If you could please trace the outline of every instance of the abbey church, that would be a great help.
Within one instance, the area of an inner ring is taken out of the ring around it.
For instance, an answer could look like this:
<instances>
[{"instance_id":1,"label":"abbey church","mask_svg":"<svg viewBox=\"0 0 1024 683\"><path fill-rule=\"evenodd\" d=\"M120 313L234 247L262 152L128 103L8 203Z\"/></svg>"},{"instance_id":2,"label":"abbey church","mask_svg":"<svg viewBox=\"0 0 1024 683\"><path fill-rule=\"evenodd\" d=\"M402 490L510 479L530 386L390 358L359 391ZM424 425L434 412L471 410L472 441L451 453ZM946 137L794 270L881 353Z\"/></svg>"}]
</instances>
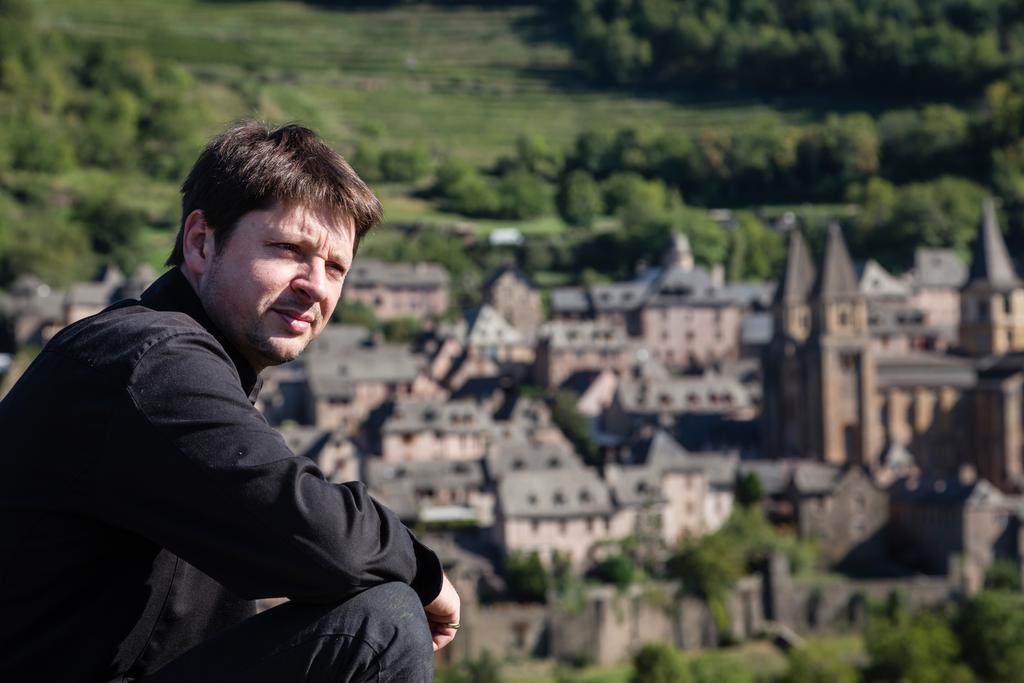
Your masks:
<instances>
[{"instance_id":1,"label":"abbey church","mask_svg":"<svg viewBox=\"0 0 1024 683\"><path fill-rule=\"evenodd\" d=\"M830 227L823 256L816 269L798 230L791 233L785 269L773 300L773 337L764 354L764 442L767 456L817 459L835 465L862 464L883 481L911 470L942 478L984 478L1006 492L1024 492L1024 284L1016 274L998 224L993 201L985 201L967 278L959 290L959 323L955 340L947 349L884 349L876 343L869 320L869 307L838 225Z\"/></svg>"}]
</instances>

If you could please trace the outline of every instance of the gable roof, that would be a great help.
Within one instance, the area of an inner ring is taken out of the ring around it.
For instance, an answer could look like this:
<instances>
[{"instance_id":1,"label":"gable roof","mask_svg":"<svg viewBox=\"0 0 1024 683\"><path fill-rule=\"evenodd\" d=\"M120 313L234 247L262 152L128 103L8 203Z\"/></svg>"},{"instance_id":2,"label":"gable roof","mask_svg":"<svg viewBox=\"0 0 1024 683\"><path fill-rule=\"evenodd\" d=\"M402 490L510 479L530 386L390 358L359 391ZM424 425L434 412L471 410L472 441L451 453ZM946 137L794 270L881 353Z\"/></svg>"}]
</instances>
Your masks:
<instances>
[{"instance_id":1,"label":"gable roof","mask_svg":"<svg viewBox=\"0 0 1024 683\"><path fill-rule=\"evenodd\" d=\"M498 311L489 305L486 304L468 313L467 320L466 345L472 347L497 346L511 344L520 344L524 342L522 333L511 325Z\"/></svg>"},{"instance_id":2,"label":"gable roof","mask_svg":"<svg viewBox=\"0 0 1024 683\"><path fill-rule=\"evenodd\" d=\"M526 287L532 290L536 288L531 279L521 269L514 265L506 263L501 266L488 277L482 285L482 289L489 295L490 291L501 278L506 275L510 275Z\"/></svg>"},{"instance_id":3,"label":"gable roof","mask_svg":"<svg viewBox=\"0 0 1024 683\"><path fill-rule=\"evenodd\" d=\"M895 277L873 259L868 259L859 270L859 290L868 299L887 298L904 298L910 296L910 289L906 283Z\"/></svg>"},{"instance_id":4,"label":"gable roof","mask_svg":"<svg viewBox=\"0 0 1024 683\"><path fill-rule=\"evenodd\" d=\"M966 282L968 275L968 268L957 252L952 249L922 247L915 250L915 257L914 278L917 285L921 287L950 288L959 288Z\"/></svg>"}]
</instances>

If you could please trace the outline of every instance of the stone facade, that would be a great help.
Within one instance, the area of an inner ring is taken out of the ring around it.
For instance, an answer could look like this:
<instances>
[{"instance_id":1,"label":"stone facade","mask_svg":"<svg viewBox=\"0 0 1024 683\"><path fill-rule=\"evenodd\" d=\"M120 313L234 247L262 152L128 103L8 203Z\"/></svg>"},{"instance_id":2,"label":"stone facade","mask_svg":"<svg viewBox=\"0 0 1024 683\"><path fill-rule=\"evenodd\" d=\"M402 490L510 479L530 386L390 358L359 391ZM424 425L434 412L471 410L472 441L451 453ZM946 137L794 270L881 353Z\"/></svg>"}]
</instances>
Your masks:
<instances>
[{"instance_id":1,"label":"stone facade","mask_svg":"<svg viewBox=\"0 0 1024 683\"><path fill-rule=\"evenodd\" d=\"M404 317L420 319L431 316L440 316L447 312L450 302L448 274L440 265L427 263L412 264L387 262L371 259L359 259L347 275L342 297L345 302L364 304L370 308L378 319L386 321Z\"/></svg>"},{"instance_id":2,"label":"stone facade","mask_svg":"<svg viewBox=\"0 0 1024 683\"><path fill-rule=\"evenodd\" d=\"M494 309L514 328L518 330L527 338L532 338L535 332L544 321L544 310L540 293L523 273L517 269L507 267L499 270L485 283L483 290L483 301Z\"/></svg>"},{"instance_id":3,"label":"stone facade","mask_svg":"<svg viewBox=\"0 0 1024 683\"><path fill-rule=\"evenodd\" d=\"M1016 276L996 221L993 205L989 200L983 210L970 270L960 292L959 344L965 353L958 354L921 351L881 351L871 338L865 297L853 280L853 269L838 227L831 229L824 258L816 274L799 233L793 233L784 274L774 301L774 336L764 356L763 420L766 453L772 457L807 457L838 465L861 464L881 480L888 453L908 453L916 466L936 477L954 477L968 465L1003 491L1018 491L1024 484L1024 436L1020 426L1024 393L1024 329L1024 286ZM920 254L913 282L929 296L947 297L952 284L964 278L947 253ZM931 312L938 324L950 325L949 300ZM878 291L886 288L879 274Z\"/></svg>"}]
</instances>

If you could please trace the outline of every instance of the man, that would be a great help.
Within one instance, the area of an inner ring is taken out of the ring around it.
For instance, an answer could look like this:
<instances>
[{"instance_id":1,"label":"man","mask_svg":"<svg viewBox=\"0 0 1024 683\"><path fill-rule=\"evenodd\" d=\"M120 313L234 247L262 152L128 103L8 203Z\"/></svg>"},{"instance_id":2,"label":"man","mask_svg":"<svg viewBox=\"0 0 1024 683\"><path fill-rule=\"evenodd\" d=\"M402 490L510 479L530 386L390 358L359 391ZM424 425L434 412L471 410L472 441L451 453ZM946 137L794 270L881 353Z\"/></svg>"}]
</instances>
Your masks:
<instances>
[{"instance_id":1,"label":"man","mask_svg":"<svg viewBox=\"0 0 1024 683\"><path fill-rule=\"evenodd\" d=\"M436 556L357 483L331 485L309 460L295 456L253 407L263 369L295 358L328 324L360 239L382 216L379 201L345 162L307 129L292 125L274 130L246 122L226 131L203 151L184 184L182 222L167 272L135 302L125 300L56 334L0 405L3 477L0 481L0 681L141 681L432 680L432 652L450 642L459 626L459 601ZM253 598L287 596L290 602L255 616Z\"/></svg>"}]
</instances>

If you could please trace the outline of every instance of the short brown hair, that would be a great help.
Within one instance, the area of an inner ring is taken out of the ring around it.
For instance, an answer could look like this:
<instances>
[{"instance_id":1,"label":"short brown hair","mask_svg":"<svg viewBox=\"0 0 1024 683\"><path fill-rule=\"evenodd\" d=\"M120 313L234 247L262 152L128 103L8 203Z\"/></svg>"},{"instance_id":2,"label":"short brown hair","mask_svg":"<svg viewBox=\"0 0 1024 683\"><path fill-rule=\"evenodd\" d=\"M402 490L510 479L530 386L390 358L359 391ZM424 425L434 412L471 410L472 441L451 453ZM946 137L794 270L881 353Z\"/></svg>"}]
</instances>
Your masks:
<instances>
[{"instance_id":1,"label":"short brown hair","mask_svg":"<svg viewBox=\"0 0 1024 683\"><path fill-rule=\"evenodd\" d=\"M182 219L173 250L166 263L172 267L184 262L183 237L185 220L196 209L202 210L207 223L214 231L215 245L218 249L231 234L240 218L250 211L267 209L279 202L300 204L343 214L353 220L356 234L355 248L361 239L383 216L382 206L375 195L341 156L329 147L310 129L292 123L275 129L255 121L242 121L232 126L213 140L201 153L182 186Z\"/></svg>"}]
</instances>

